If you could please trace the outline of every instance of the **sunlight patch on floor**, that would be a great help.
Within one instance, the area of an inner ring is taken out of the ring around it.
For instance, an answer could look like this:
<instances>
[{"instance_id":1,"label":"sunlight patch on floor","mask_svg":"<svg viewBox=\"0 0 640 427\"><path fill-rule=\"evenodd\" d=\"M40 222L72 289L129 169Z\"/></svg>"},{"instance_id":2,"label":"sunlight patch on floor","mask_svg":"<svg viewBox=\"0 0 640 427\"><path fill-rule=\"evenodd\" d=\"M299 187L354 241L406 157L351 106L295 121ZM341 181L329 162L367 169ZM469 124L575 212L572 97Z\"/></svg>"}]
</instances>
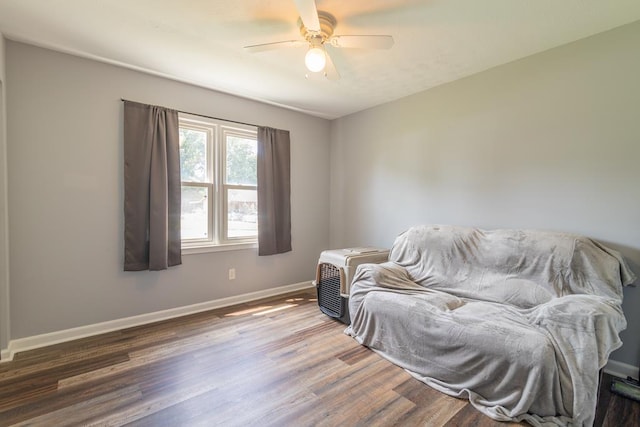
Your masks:
<instances>
[{"instance_id":1,"label":"sunlight patch on floor","mask_svg":"<svg viewBox=\"0 0 640 427\"><path fill-rule=\"evenodd\" d=\"M278 306L262 311L253 313L252 315L254 316L258 316L267 314L287 309L298 306L298 304L285 304L283 305Z\"/></svg>"},{"instance_id":2,"label":"sunlight patch on floor","mask_svg":"<svg viewBox=\"0 0 640 427\"><path fill-rule=\"evenodd\" d=\"M264 310L266 310L272 308L272 306L260 306L258 307L257 307L241 310L231 313L226 314L225 317L232 316L232 317L244 315L246 314L250 314Z\"/></svg>"}]
</instances>

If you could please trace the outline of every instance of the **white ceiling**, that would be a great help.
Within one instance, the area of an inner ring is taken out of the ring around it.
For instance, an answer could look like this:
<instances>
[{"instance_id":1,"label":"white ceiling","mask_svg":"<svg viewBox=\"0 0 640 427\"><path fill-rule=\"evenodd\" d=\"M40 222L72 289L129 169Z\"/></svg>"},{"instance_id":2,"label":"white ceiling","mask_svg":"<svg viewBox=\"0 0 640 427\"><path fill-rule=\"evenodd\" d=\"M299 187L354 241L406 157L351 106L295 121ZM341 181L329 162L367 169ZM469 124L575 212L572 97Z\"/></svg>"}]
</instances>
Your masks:
<instances>
[{"instance_id":1,"label":"white ceiling","mask_svg":"<svg viewBox=\"0 0 640 427\"><path fill-rule=\"evenodd\" d=\"M8 38L154 73L209 88L290 108L326 118L336 118L399 98L640 19L640 0L316 0L317 8L331 13L337 18L336 35L390 34L396 42L390 50L332 49L332 56L342 78L338 81L305 79L304 47L253 53L243 51L243 46L300 38L294 0L0 0L0 32Z\"/></svg>"}]
</instances>

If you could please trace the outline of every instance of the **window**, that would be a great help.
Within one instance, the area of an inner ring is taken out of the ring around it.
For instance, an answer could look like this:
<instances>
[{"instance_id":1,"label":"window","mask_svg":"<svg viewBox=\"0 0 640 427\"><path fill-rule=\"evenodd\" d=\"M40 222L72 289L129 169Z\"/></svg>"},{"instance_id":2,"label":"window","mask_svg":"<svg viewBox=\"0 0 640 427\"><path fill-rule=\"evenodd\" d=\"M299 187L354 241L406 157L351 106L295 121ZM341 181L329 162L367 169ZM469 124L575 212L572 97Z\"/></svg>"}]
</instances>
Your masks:
<instances>
[{"instance_id":1,"label":"window","mask_svg":"<svg viewBox=\"0 0 640 427\"><path fill-rule=\"evenodd\" d=\"M183 248L230 247L234 245L256 244L257 238L257 152L256 129L249 126L237 125L227 122L180 114L180 156L182 195L181 224L182 244Z\"/></svg>"}]
</instances>

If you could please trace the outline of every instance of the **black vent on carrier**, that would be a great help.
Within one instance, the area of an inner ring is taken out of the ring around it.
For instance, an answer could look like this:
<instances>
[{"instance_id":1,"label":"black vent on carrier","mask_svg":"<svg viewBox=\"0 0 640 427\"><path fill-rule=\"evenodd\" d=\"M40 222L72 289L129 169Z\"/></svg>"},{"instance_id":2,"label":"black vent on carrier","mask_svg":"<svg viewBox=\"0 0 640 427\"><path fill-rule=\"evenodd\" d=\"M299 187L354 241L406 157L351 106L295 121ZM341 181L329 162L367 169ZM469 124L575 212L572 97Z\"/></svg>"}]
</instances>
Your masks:
<instances>
[{"instance_id":1,"label":"black vent on carrier","mask_svg":"<svg viewBox=\"0 0 640 427\"><path fill-rule=\"evenodd\" d=\"M331 317L337 318L344 323L349 324L350 322L347 303L347 299L341 296L340 292L341 278L340 272L338 268L331 264L324 263L320 265L320 279L317 284L318 302L321 311Z\"/></svg>"}]
</instances>

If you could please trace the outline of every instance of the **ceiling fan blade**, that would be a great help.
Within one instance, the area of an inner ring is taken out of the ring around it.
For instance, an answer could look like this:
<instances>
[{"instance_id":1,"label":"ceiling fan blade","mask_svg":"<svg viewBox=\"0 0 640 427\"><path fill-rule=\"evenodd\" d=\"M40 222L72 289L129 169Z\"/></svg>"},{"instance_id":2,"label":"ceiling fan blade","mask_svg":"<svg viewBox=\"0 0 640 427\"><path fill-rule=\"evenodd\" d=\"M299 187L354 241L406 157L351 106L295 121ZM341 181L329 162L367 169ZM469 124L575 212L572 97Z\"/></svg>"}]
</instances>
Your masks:
<instances>
[{"instance_id":1,"label":"ceiling fan blade","mask_svg":"<svg viewBox=\"0 0 640 427\"><path fill-rule=\"evenodd\" d=\"M325 66L324 73L327 79L332 80L338 80L340 79L340 75L337 70L329 52L325 49L326 62Z\"/></svg>"},{"instance_id":2,"label":"ceiling fan blade","mask_svg":"<svg viewBox=\"0 0 640 427\"><path fill-rule=\"evenodd\" d=\"M301 40L287 40L289 41L284 41L253 45L243 47L247 51L251 53L255 53L265 51L276 49L292 47L308 46L308 42Z\"/></svg>"},{"instance_id":3,"label":"ceiling fan blade","mask_svg":"<svg viewBox=\"0 0 640 427\"><path fill-rule=\"evenodd\" d=\"M344 48L359 48L382 49L388 49L392 47L394 43L393 37L389 35L337 35L332 37L328 40L333 47Z\"/></svg>"},{"instance_id":4,"label":"ceiling fan blade","mask_svg":"<svg viewBox=\"0 0 640 427\"><path fill-rule=\"evenodd\" d=\"M316 7L315 0L294 0L299 13L299 15L304 25L308 30L316 32L320 32L320 24Z\"/></svg>"}]
</instances>

